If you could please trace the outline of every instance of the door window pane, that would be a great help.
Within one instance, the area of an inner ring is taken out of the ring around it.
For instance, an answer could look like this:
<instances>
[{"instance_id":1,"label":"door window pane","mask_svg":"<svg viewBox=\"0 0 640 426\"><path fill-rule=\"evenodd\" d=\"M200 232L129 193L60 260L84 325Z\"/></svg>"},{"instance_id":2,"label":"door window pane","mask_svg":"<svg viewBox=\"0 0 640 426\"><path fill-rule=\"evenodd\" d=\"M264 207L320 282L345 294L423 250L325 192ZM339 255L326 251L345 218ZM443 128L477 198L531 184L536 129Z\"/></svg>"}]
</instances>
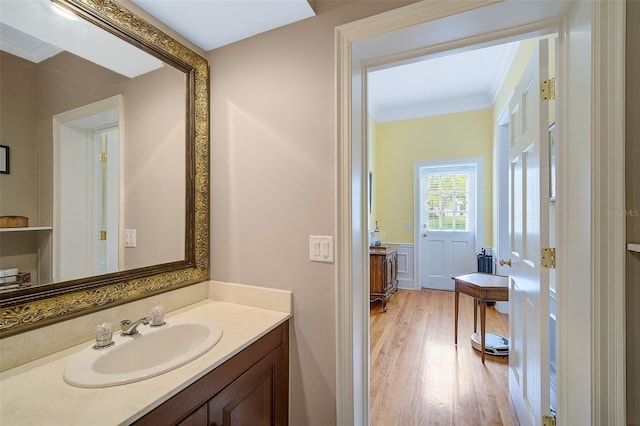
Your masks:
<instances>
[{"instance_id":1,"label":"door window pane","mask_svg":"<svg viewBox=\"0 0 640 426\"><path fill-rule=\"evenodd\" d=\"M427 193L425 198L427 202L426 210L428 214L427 226L429 230L456 231L469 231L469 174L466 172L451 172L449 173L430 173L424 176L427 184L424 187Z\"/></svg>"}]
</instances>

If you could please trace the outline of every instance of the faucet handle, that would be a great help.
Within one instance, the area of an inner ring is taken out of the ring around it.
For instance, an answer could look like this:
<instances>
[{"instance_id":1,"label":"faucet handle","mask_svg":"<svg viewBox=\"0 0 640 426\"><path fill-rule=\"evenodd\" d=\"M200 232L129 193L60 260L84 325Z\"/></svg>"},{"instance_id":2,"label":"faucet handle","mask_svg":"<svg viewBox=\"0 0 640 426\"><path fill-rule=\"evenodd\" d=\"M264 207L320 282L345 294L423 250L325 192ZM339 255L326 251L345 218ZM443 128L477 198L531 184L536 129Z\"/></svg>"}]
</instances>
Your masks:
<instances>
[{"instance_id":1,"label":"faucet handle","mask_svg":"<svg viewBox=\"0 0 640 426\"><path fill-rule=\"evenodd\" d=\"M157 327L167 324L164 320L164 316L165 312L163 305L159 305L152 308L151 317L152 318L150 326L153 327Z\"/></svg>"},{"instance_id":2,"label":"faucet handle","mask_svg":"<svg viewBox=\"0 0 640 426\"><path fill-rule=\"evenodd\" d=\"M101 349L106 348L111 346L115 343L112 341L113 325L112 323L102 323L104 324L97 325L94 330L96 341L95 345L92 347L95 349Z\"/></svg>"}]
</instances>

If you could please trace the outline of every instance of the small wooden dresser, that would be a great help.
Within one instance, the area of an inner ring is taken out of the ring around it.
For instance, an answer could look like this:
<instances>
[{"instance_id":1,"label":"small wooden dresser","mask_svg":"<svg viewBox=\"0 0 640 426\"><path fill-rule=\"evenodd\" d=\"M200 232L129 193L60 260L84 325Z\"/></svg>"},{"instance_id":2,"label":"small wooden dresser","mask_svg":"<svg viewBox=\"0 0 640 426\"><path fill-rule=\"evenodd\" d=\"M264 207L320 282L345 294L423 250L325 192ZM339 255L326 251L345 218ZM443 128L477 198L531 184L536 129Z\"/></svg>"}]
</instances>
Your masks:
<instances>
[{"instance_id":1,"label":"small wooden dresser","mask_svg":"<svg viewBox=\"0 0 640 426\"><path fill-rule=\"evenodd\" d=\"M383 309L384 313L387 309L387 302L393 293L397 291L398 287L397 270L398 270L397 249L397 245L383 245L381 246L374 246L370 247L370 302L378 300L382 301Z\"/></svg>"}]
</instances>

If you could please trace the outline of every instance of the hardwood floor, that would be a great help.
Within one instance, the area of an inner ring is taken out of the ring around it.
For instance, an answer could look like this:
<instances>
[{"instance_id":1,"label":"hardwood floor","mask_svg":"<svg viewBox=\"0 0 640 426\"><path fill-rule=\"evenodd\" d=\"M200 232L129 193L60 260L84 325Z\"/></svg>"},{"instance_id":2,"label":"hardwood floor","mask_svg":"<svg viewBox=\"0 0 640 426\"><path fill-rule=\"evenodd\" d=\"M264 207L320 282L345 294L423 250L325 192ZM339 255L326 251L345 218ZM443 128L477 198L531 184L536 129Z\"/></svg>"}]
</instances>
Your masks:
<instances>
[{"instance_id":1,"label":"hardwood floor","mask_svg":"<svg viewBox=\"0 0 640 426\"><path fill-rule=\"evenodd\" d=\"M480 353L472 348L469 337L473 331L473 298L460 294L460 301L458 346L454 345L454 292L423 289L419 291L400 290L389 300L387 313L383 313L380 302L372 302L370 312L370 420L371 426L448 425L519 425L508 391L508 357L486 356L486 365L482 365ZM487 331L508 336L508 317L490 307L487 311Z\"/></svg>"}]
</instances>

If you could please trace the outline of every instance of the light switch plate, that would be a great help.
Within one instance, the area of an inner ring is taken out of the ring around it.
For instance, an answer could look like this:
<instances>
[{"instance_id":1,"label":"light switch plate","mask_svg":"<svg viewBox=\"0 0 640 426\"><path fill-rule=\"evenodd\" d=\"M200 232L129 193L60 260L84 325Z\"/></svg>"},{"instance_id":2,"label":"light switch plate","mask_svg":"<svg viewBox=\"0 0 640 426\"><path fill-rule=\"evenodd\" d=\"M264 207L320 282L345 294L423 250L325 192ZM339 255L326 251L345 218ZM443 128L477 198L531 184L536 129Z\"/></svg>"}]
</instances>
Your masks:
<instances>
[{"instance_id":1,"label":"light switch plate","mask_svg":"<svg viewBox=\"0 0 640 426\"><path fill-rule=\"evenodd\" d=\"M136 248L136 229L125 229L124 232L124 247Z\"/></svg>"},{"instance_id":2,"label":"light switch plate","mask_svg":"<svg viewBox=\"0 0 640 426\"><path fill-rule=\"evenodd\" d=\"M333 236L325 236L311 235L309 239L309 245L310 261L317 262L322 262L331 263L334 261Z\"/></svg>"}]
</instances>

